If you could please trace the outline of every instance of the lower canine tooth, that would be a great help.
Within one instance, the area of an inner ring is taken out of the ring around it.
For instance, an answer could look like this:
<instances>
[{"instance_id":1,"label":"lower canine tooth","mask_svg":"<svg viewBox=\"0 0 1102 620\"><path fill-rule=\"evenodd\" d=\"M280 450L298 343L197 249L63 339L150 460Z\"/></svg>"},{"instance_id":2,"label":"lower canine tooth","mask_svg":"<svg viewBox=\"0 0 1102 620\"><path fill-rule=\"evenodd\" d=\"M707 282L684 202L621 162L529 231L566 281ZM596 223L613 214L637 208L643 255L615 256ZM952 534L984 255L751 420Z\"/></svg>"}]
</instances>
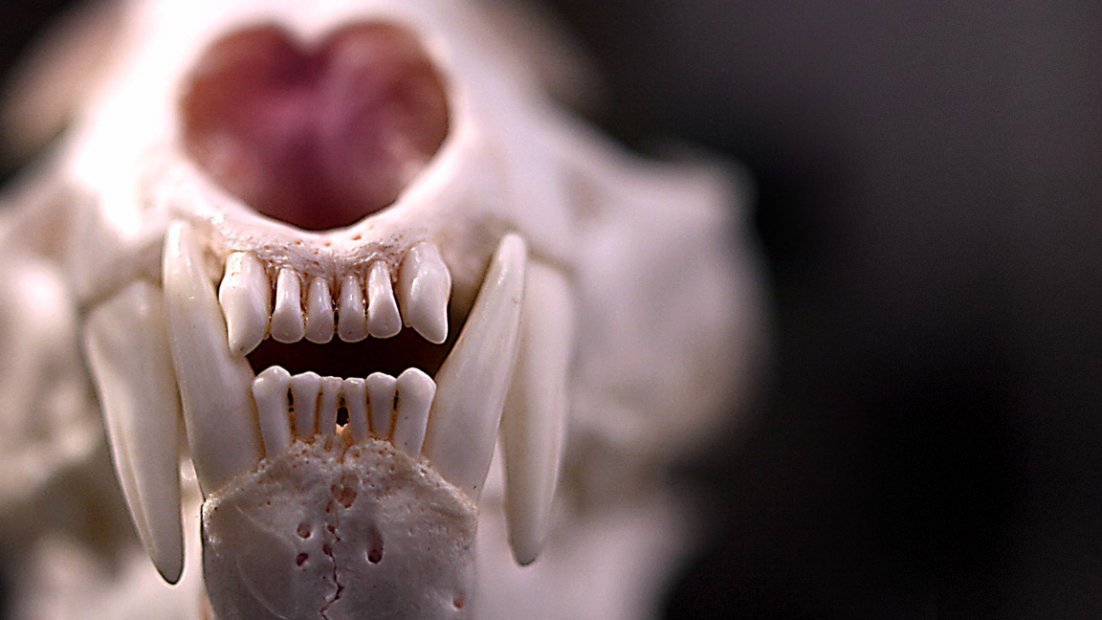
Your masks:
<instances>
[{"instance_id":1,"label":"lower canine tooth","mask_svg":"<svg viewBox=\"0 0 1102 620\"><path fill-rule=\"evenodd\" d=\"M291 443L291 435L288 393L291 376L283 367L273 366L260 373L253 382L252 391L256 404L266 454L268 458L272 458L286 451Z\"/></svg>"},{"instance_id":2,"label":"lower canine tooth","mask_svg":"<svg viewBox=\"0 0 1102 620\"><path fill-rule=\"evenodd\" d=\"M328 284L323 278L318 277L312 280L309 286L307 294L307 311L305 336L308 341L318 344L324 344L331 341L334 333L334 319L331 294Z\"/></svg>"},{"instance_id":3,"label":"lower canine tooth","mask_svg":"<svg viewBox=\"0 0 1102 620\"><path fill-rule=\"evenodd\" d=\"M399 293L404 322L413 328L427 340L435 344L441 344L446 340L448 331L447 308L451 290L451 277L447 266L441 257L436 243L422 242L408 250L399 269Z\"/></svg>"},{"instance_id":4,"label":"lower canine tooth","mask_svg":"<svg viewBox=\"0 0 1102 620\"><path fill-rule=\"evenodd\" d=\"M397 385L396 379L384 373L376 372L367 377L366 382L370 407L370 424L373 435L380 439L389 439L392 431L392 421Z\"/></svg>"},{"instance_id":5,"label":"lower canine tooth","mask_svg":"<svg viewBox=\"0 0 1102 620\"><path fill-rule=\"evenodd\" d=\"M271 337L278 342L285 343L293 343L302 340L305 334L305 319L302 308L301 281L299 275L290 269L284 268L279 273L276 286L274 310L271 318L270 331Z\"/></svg>"},{"instance_id":6,"label":"lower canine tooth","mask_svg":"<svg viewBox=\"0 0 1102 620\"><path fill-rule=\"evenodd\" d=\"M168 346L161 292L147 282L136 282L91 312L85 330L85 345L92 374L102 407L115 466L133 520L144 548L165 580L173 584L179 579L183 566L183 543L178 458L178 432L180 409Z\"/></svg>"},{"instance_id":7,"label":"lower canine tooth","mask_svg":"<svg viewBox=\"0 0 1102 620\"><path fill-rule=\"evenodd\" d=\"M301 439L310 439L317 431L316 422L319 393L321 389L321 377L314 372L306 372L292 377L290 381L290 388L294 405L295 435Z\"/></svg>"},{"instance_id":8,"label":"lower canine tooth","mask_svg":"<svg viewBox=\"0 0 1102 620\"><path fill-rule=\"evenodd\" d=\"M432 407L431 422L423 451L440 474L475 499L479 498L490 463L498 433L498 427L516 354L527 259L526 243L518 235L508 234L501 241L492 259L481 289L455 346L436 375L437 393Z\"/></svg>"},{"instance_id":9,"label":"lower canine tooth","mask_svg":"<svg viewBox=\"0 0 1102 620\"><path fill-rule=\"evenodd\" d=\"M337 331L341 340L345 342L359 342L367 337L367 327L363 289L358 277L353 274L348 274L341 283Z\"/></svg>"},{"instance_id":10,"label":"lower canine tooth","mask_svg":"<svg viewBox=\"0 0 1102 620\"><path fill-rule=\"evenodd\" d=\"M401 318L393 292L389 267L384 261L376 261L370 268L367 285L368 299L368 330L370 335L377 338L389 338L398 334L402 326Z\"/></svg>"},{"instance_id":11,"label":"lower canine tooth","mask_svg":"<svg viewBox=\"0 0 1102 620\"><path fill-rule=\"evenodd\" d=\"M409 368L397 377L397 410L392 443L409 456L416 458L421 452L436 386L432 378L418 368Z\"/></svg>"},{"instance_id":12,"label":"lower canine tooth","mask_svg":"<svg viewBox=\"0 0 1102 620\"><path fill-rule=\"evenodd\" d=\"M253 373L246 359L230 354L222 313L212 285L207 278L202 254L189 224L175 221L169 228L164 247L163 280L169 336L191 452L200 486L205 494L217 489L237 475L255 467L262 455L252 399L249 394Z\"/></svg>"},{"instance_id":13,"label":"lower canine tooth","mask_svg":"<svg viewBox=\"0 0 1102 620\"><path fill-rule=\"evenodd\" d=\"M225 273L218 292L218 299L223 311L227 327L229 347L232 353L242 356L250 352L260 344L268 331L268 322L271 311L270 303L271 293L270 282L263 266L254 256L245 252L234 252L228 257L225 267Z\"/></svg>"}]
</instances>

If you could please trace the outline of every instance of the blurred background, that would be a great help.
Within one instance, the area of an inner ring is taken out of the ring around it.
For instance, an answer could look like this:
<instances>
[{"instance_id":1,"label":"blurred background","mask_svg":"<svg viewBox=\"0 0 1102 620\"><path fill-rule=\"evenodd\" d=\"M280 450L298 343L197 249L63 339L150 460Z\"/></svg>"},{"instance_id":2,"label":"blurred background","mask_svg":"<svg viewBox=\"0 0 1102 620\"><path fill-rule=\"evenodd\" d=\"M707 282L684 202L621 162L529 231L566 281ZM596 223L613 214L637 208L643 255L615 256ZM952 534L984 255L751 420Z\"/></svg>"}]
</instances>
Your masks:
<instances>
[{"instance_id":1,"label":"blurred background","mask_svg":"<svg viewBox=\"0 0 1102 620\"><path fill-rule=\"evenodd\" d=\"M670 138L702 145L747 166L754 180L753 224L760 236L772 292L776 364L741 431L685 467L686 480L700 488L712 518L709 542L669 593L666 618L1102 618L1102 183L1102 5L1096 1L851 1L637 0L631 3L543 0L568 24L607 80L605 105L592 116L614 135L639 148ZM4 4L0 12L1 67L6 67L62 0Z\"/></svg>"}]
</instances>

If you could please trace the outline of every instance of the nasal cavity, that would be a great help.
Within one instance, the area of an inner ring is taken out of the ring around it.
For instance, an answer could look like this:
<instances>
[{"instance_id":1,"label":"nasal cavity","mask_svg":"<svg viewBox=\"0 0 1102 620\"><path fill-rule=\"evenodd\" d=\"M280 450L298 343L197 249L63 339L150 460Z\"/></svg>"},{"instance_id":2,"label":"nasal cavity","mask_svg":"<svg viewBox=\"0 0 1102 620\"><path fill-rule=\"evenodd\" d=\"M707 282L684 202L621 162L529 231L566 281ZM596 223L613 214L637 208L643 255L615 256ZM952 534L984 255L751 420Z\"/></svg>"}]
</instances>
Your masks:
<instances>
[{"instance_id":1,"label":"nasal cavity","mask_svg":"<svg viewBox=\"0 0 1102 620\"><path fill-rule=\"evenodd\" d=\"M239 31L216 42L204 53L191 73L181 97L182 138L189 157L221 186L258 212L304 229L321 230L347 226L393 203L406 186L420 173L443 143L448 131L448 104L443 79L415 36L401 27L383 23L362 23L341 28L319 41L303 44L274 24Z\"/></svg>"}]
</instances>

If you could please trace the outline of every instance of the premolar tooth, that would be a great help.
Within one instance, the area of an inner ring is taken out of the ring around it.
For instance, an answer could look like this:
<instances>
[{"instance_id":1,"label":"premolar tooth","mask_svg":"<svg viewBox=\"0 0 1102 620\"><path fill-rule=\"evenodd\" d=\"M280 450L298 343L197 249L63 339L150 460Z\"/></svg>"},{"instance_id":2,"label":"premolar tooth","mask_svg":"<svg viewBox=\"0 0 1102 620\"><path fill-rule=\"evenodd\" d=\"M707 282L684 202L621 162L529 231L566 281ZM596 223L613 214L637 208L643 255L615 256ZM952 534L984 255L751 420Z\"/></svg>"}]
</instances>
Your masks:
<instances>
[{"instance_id":1,"label":"premolar tooth","mask_svg":"<svg viewBox=\"0 0 1102 620\"><path fill-rule=\"evenodd\" d=\"M367 377L366 384L369 397L370 411L370 426L375 437L382 439L389 439L392 431L392 423L397 385L397 380L392 376L376 371Z\"/></svg>"},{"instance_id":2,"label":"premolar tooth","mask_svg":"<svg viewBox=\"0 0 1102 620\"><path fill-rule=\"evenodd\" d=\"M103 410L113 458L130 513L143 546L164 579L175 584L183 568L183 542L179 475L178 436L180 408L168 345L161 292L151 285L140 281L131 285L91 312L85 330L85 345L92 374Z\"/></svg>"},{"instance_id":3,"label":"premolar tooth","mask_svg":"<svg viewBox=\"0 0 1102 620\"><path fill-rule=\"evenodd\" d=\"M318 433L324 437L331 437L335 436L342 380L335 377L322 377L321 381L320 400L318 408Z\"/></svg>"},{"instance_id":4,"label":"premolar tooth","mask_svg":"<svg viewBox=\"0 0 1102 620\"><path fill-rule=\"evenodd\" d=\"M489 466L498 433L498 427L515 359L524 289L527 254L525 241L516 234L508 234L501 241L493 257L487 274L458 341L436 375L437 393L432 407L431 422L425 442L424 453L433 463L438 472L474 499L479 497Z\"/></svg>"},{"instance_id":5,"label":"premolar tooth","mask_svg":"<svg viewBox=\"0 0 1102 620\"><path fill-rule=\"evenodd\" d=\"M334 317L332 303L332 298L327 281L323 278L317 277L312 280L309 286L307 296L307 310L305 336L308 341L319 344L324 344L331 341L334 333Z\"/></svg>"},{"instance_id":6,"label":"premolar tooth","mask_svg":"<svg viewBox=\"0 0 1102 620\"><path fill-rule=\"evenodd\" d=\"M300 276L293 270L284 267L279 273L277 279L274 308L271 319L270 330L271 337L278 342L285 343L293 343L302 340L305 335L305 319L302 306L301 285Z\"/></svg>"},{"instance_id":7,"label":"premolar tooth","mask_svg":"<svg viewBox=\"0 0 1102 620\"><path fill-rule=\"evenodd\" d=\"M243 356L255 349L262 341L267 333L269 317L271 312L271 286L263 265L251 254L244 252L233 252L227 259L223 278L217 295L226 321L230 351L236 355Z\"/></svg>"},{"instance_id":8,"label":"premolar tooth","mask_svg":"<svg viewBox=\"0 0 1102 620\"><path fill-rule=\"evenodd\" d=\"M348 414L348 422L352 431L353 439L358 442L366 441L370 436L367 413L367 396L365 380L358 378L348 378L343 380L341 390L342 397Z\"/></svg>"},{"instance_id":9,"label":"premolar tooth","mask_svg":"<svg viewBox=\"0 0 1102 620\"><path fill-rule=\"evenodd\" d=\"M532 261L528 268L517 360L501 423L506 481L505 503L510 545L517 563L525 565L536 559L549 529L553 502L559 473L569 401L567 388L570 363L574 342L574 302L569 283L561 273L537 261Z\"/></svg>"},{"instance_id":10,"label":"premolar tooth","mask_svg":"<svg viewBox=\"0 0 1102 620\"><path fill-rule=\"evenodd\" d=\"M318 398L322 383L321 377L313 372L307 372L291 377L290 386L294 409L294 428L296 436L302 439L310 439L317 431L316 422L317 418Z\"/></svg>"},{"instance_id":11,"label":"premolar tooth","mask_svg":"<svg viewBox=\"0 0 1102 620\"><path fill-rule=\"evenodd\" d=\"M418 368L409 368L400 374L396 381L397 389L397 414L395 422L392 443L408 455L415 458L420 454L423 444L431 407L436 390L436 385L432 378Z\"/></svg>"},{"instance_id":12,"label":"premolar tooth","mask_svg":"<svg viewBox=\"0 0 1102 620\"><path fill-rule=\"evenodd\" d=\"M264 371L253 381L252 391L256 404L266 454L268 458L272 458L286 451L292 442L288 393L291 378L289 372L278 366L272 366Z\"/></svg>"},{"instance_id":13,"label":"premolar tooth","mask_svg":"<svg viewBox=\"0 0 1102 620\"><path fill-rule=\"evenodd\" d=\"M397 304L394 296L389 268L384 261L376 261L370 268L367 285L368 297L367 321L369 334L376 338L389 338L398 334L402 328L402 323Z\"/></svg>"},{"instance_id":14,"label":"premolar tooth","mask_svg":"<svg viewBox=\"0 0 1102 620\"><path fill-rule=\"evenodd\" d=\"M399 293L404 323L413 328L427 340L435 344L441 344L446 340L448 331L447 307L451 290L451 277L447 266L442 259L435 243L422 242L408 250L399 269Z\"/></svg>"},{"instance_id":15,"label":"premolar tooth","mask_svg":"<svg viewBox=\"0 0 1102 620\"><path fill-rule=\"evenodd\" d=\"M343 279L340 290L337 332L341 340L347 342L359 342L367 337L367 326L363 288L359 278L354 274L349 274Z\"/></svg>"},{"instance_id":16,"label":"premolar tooth","mask_svg":"<svg viewBox=\"0 0 1102 620\"><path fill-rule=\"evenodd\" d=\"M254 376L247 360L230 354L225 323L212 285L206 275L202 254L189 224L175 221L169 228L164 247L163 278L168 331L192 457L200 486L205 494L218 488L236 476L255 467L261 456L261 446L250 389Z\"/></svg>"}]
</instances>

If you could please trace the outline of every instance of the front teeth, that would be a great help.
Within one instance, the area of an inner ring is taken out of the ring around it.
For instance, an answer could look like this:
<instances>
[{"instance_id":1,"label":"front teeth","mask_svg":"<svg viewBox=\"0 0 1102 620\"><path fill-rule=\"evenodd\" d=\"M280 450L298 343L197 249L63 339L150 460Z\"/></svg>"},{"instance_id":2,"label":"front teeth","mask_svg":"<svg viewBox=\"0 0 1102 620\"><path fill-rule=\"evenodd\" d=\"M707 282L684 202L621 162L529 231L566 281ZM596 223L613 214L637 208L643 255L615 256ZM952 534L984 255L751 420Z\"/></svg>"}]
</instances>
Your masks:
<instances>
[{"instance_id":1,"label":"front teeth","mask_svg":"<svg viewBox=\"0 0 1102 620\"><path fill-rule=\"evenodd\" d=\"M275 295L275 303L270 325L270 334L273 339L281 343L293 343L302 340L305 336L305 317L302 305L301 278L294 270L285 268L280 270L277 280Z\"/></svg>"},{"instance_id":2,"label":"front teeth","mask_svg":"<svg viewBox=\"0 0 1102 620\"><path fill-rule=\"evenodd\" d=\"M333 336L335 323L331 296L328 283L323 277L316 277L310 283L307 294L305 338L309 341L318 344L324 344L330 342Z\"/></svg>"},{"instance_id":3,"label":"front teeth","mask_svg":"<svg viewBox=\"0 0 1102 620\"><path fill-rule=\"evenodd\" d=\"M406 253L399 270L399 295L404 320L428 341L438 345L447 339L448 324L447 309L451 288L450 272L440 256L439 250L435 244L424 242L414 246Z\"/></svg>"},{"instance_id":4,"label":"front teeth","mask_svg":"<svg viewBox=\"0 0 1102 620\"><path fill-rule=\"evenodd\" d=\"M342 341L349 342L359 342L366 338L368 333L365 302L362 285L358 277L354 274L347 274L342 282L340 290L338 333Z\"/></svg>"},{"instance_id":5,"label":"front teeth","mask_svg":"<svg viewBox=\"0 0 1102 620\"><path fill-rule=\"evenodd\" d=\"M367 287L368 293L368 306L367 311L368 331L371 336L378 338L388 338L397 335L402 327L402 322L392 288L390 271L386 263L382 261L376 261L369 271Z\"/></svg>"},{"instance_id":6,"label":"front teeth","mask_svg":"<svg viewBox=\"0 0 1102 620\"><path fill-rule=\"evenodd\" d=\"M225 273L219 289L218 297L227 325L230 352L240 356L247 354L258 346L267 334L270 312L271 286L262 264L251 254L243 252L234 252L229 256L225 266Z\"/></svg>"}]
</instances>

